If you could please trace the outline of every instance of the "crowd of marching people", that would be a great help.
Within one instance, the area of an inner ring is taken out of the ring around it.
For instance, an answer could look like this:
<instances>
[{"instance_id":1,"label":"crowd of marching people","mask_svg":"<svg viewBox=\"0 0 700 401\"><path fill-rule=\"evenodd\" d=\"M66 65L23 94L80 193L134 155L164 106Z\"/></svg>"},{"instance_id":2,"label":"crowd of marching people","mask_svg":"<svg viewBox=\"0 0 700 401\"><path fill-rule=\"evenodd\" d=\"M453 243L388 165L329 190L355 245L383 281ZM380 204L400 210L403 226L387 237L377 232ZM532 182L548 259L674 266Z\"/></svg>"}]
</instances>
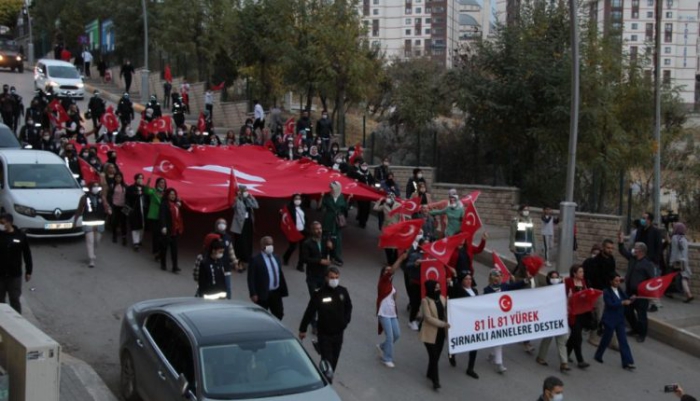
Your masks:
<instances>
[{"instance_id":1,"label":"crowd of marching people","mask_svg":"<svg viewBox=\"0 0 700 401\"><path fill-rule=\"evenodd\" d=\"M282 320L284 316L283 299L296 289L287 287L283 266L291 264L305 275L309 301L298 331L303 340L311 324L314 345L324 359L337 368L345 329L350 323L353 310L349 289L340 285L341 267L347 262L343 250L343 232L353 208L358 227L365 229L372 211L376 213L385 262L379 273L375 312L382 341L376 347L381 363L391 369L398 363L394 347L401 335L399 295L403 291L408 299L405 324L427 348L427 377L435 390L441 388L439 365L450 324L447 319L450 300L561 284L568 300L568 333L539 341L539 351L529 341L520 344L538 365L548 366L548 347L555 342L560 372L591 367L583 350L584 336L597 348L591 359L601 363L608 347L619 351L623 369L636 369L628 335L643 343L648 332L647 313L658 309L660 301L639 293L640 284L669 273L679 273L675 284L688 302L692 301L686 229L682 223L674 223L670 237L653 224L654 215L646 212L627 243L623 237L602 240L583 263L543 273L542 269L551 266L554 228L558 221L550 209L544 209L539 237L526 205L521 205L511 223L510 248L516 262L512 267L497 264L488 273L488 282L477 285L474 256L483 251L489 238L487 233L475 236L482 224L470 220L479 194L461 194L451 189L446 200L434 199L420 169L416 168L404 186L396 181L388 157L372 170L359 145L343 151L334 140L333 126L325 109L314 126L306 109L298 120L266 125L264 109L256 100L253 115L238 132L229 131L220 139L213 127L211 106L201 113L198 123L186 128L189 87L181 87L180 93L172 93L168 99L172 114L167 117L155 96L144 108L138 130L131 129L135 108L126 92L113 111L95 91L83 116L74 102L39 91L23 114L26 120L19 139L33 147L58 153L87 190L78 207L75 220L82 216L89 267L96 267L96 246L103 232L111 232L112 242L139 251L149 230L152 256L167 271L169 254L171 272L178 273L183 265L178 257L178 243L185 231L182 204L176 191L161 176L152 182L141 174L126 178L119 170L118 150L109 150L106 160L101 160L94 142L123 143L129 141L168 142L185 150L195 145L264 146L281 158L291 160L307 158L383 193L375 203L345 195L339 182L331 182L326 192L317 196L294 194L280 211L287 244L277 247L272 236L261 237L257 253L254 230L259 203L244 185L239 185L232 205L233 217L217 219L211 232L204 237L201 251L194 262L195 297L232 299L232 273L245 273L249 299ZM503 357L505 346L484 350L495 371L503 375L507 370ZM584 310L571 308L577 293L595 291L597 303ZM479 380L477 350L465 354L467 376ZM442 270L445 280L426 280L420 266L432 262ZM448 252L442 260L430 246L440 242ZM630 263L624 270L616 264L615 251ZM6 91L0 98L4 120L5 104L14 93ZM463 356L449 355L448 362L453 368ZM6 107L11 122L19 118L13 108ZM545 388L546 399L557 399L551 389ZM401 287L393 278L398 274L404 279ZM92 120L92 130L86 130L86 120ZM320 218L314 219L314 209L320 210ZM86 178L86 170L99 174ZM543 242L541 258L537 241Z\"/></svg>"}]
</instances>

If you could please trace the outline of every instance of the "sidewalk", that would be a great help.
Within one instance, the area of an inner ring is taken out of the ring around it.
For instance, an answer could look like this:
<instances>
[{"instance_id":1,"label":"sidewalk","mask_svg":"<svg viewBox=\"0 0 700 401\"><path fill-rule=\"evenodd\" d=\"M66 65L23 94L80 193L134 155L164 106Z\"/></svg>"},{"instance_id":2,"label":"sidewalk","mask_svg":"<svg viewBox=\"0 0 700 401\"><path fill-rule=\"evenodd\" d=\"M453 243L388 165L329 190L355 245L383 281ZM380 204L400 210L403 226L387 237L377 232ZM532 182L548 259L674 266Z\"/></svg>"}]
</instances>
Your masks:
<instances>
[{"instance_id":1,"label":"sidewalk","mask_svg":"<svg viewBox=\"0 0 700 401\"><path fill-rule=\"evenodd\" d=\"M664 298L660 300L661 306L658 312L648 313L649 325L649 336L659 341L700 358L700 306L697 302L687 304L683 303L681 295L676 295L674 299ZM485 265L491 269L493 265L492 255L495 250L510 269L517 263L509 249L509 229L504 227L486 226L481 231L488 231L489 237L484 252L475 256L476 261ZM543 268L542 273L556 269L557 246L555 244L552 260L552 266ZM560 269L560 274L564 277L568 276L568 269ZM623 273L627 266L618 266L618 272ZM478 243L481 232L474 237Z\"/></svg>"},{"instance_id":2,"label":"sidewalk","mask_svg":"<svg viewBox=\"0 0 700 401\"><path fill-rule=\"evenodd\" d=\"M59 401L117 401L118 399L112 393L90 365L79 359L75 358L64 352L61 352L60 387ZM41 328L41 326L27 303L27 297L23 296L22 301L23 316L30 322L37 327Z\"/></svg>"}]
</instances>

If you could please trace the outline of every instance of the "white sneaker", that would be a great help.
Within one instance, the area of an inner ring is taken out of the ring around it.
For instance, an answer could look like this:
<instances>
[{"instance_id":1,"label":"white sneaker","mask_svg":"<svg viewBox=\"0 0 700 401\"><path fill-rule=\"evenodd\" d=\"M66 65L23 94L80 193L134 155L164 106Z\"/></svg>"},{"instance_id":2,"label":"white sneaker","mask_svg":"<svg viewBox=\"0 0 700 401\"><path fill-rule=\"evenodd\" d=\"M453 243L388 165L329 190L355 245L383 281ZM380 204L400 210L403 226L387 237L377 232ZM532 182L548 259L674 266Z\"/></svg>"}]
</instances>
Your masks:
<instances>
[{"instance_id":1,"label":"white sneaker","mask_svg":"<svg viewBox=\"0 0 700 401\"><path fill-rule=\"evenodd\" d=\"M497 372L502 374L503 373L507 371L507 369L503 364L499 364L498 366L497 364Z\"/></svg>"},{"instance_id":2,"label":"white sneaker","mask_svg":"<svg viewBox=\"0 0 700 401\"><path fill-rule=\"evenodd\" d=\"M384 358L384 353L382 349L381 348L380 344L376 344L376 348L378 352L379 358L383 360Z\"/></svg>"},{"instance_id":3,"label":"white sneaker","mask_svg":"<svg viewBox=\"0 0 700 401\"><path fill-rule=\"evenodd\" d=\"M548 261L546 262L545 263L546 268L547 267L551 267L551 263Z\"/></svg>"},{"instance_id":4,"label":"white sneaker","mask_svg":"<svg viewBox=\"0 0 700 401\"><path fill-rule=\"evenodd\" d=\"M408 323L408 327L412 330L415 331L419 331L419 327L417 322L416 321L412 321Z\"/></svg>"},{"instance_id":5,"label":"white sneaker","mask_svg":"<svg viewBox=\"0 0 700 401\"><path fill-rule=\"evenodd\" d=\"M389 361L383 361L383 363L386 367L390 368L394 368L395 366L395 364L393 362Z\"/></svg>"}]
</instances>

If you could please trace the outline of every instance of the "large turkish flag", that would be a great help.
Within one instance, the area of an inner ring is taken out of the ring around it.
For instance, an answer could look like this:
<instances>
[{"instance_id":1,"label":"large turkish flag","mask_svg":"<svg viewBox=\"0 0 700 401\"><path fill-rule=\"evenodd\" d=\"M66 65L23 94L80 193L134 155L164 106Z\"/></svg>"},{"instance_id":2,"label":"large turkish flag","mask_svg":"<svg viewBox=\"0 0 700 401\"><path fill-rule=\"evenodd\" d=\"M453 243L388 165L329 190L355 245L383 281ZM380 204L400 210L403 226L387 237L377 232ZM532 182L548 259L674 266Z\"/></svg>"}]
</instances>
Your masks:
<instances>
[{"instance_id":1,"label":"large turkish flag","mask_svg":"<svg viewBox=\"0 0 700 401\"><path fill-rule=\"evenodd\" d=\"M97 145L101 159L106 160L106 152L114 148L118 153L118 164L129 184L136 173L143 173L147 178L151 175L170 176L167 187L174 187L187 209L197 212L210 213L230 209L229 194L232 161L235 161L233 168L238 185L245 185L253 196L264 198L288 198L297 193L317 195L328 192L330 182L337 181L341 183L343 193L347 196L352 194L356 200L377 200L383 197L380 193L369 186L359 183L308 159L293 161L279 159L262 146L194 146L188 151L173 146L167 143L150 143L128 142L119 146L104 144ZM182 166L182 170L172 168ZM166 161L161 168L161 161Z\"/></svg>"}]
</instances>

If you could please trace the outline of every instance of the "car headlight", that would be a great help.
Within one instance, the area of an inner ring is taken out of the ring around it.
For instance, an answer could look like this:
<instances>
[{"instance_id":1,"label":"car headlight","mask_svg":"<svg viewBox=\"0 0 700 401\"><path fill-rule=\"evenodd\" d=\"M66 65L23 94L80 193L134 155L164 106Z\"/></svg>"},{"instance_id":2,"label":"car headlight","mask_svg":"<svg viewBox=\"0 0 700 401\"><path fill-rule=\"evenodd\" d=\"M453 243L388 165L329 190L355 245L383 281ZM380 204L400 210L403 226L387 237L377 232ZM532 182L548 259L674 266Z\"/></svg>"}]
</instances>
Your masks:
<instances>
[{"instance_id":1,"label":"car headlight","mask_svg":"<svg viewBox=\"0 0 700 401\"><path fill-rule=\"evenodd\" d=\"M77 86L79 88L83 88L84 86L84 84L82 83L78 83Z\"/></svg>"},{"instance_id":2,"label":"car headlight","mask_svg":"<svg viewBox=\"0 0 700 401\"><path fill-rule=\"evenodd\" d=\"M14 208L17 213L31 217L35 217L36 215L36 210L30 207L18 204L14 204Z\"/></svg>"},{"instance_id":3,"label":"car headlight","mask_svg":"<svg viewBox=\"0 0 700 401\"><path fill-rule=\"evenodd\" d=\"M0 60L1 62L4 58L4 56L0 55Z\"/></svg>"},{"instance_id":4,"label":"car headlight","mask_svg":"<svg viewBox=\"0 0 700 401\"><path fill-rule=\"evenodd\" d=\"M50 86L55 87L59 87L60 85L60 84L54 81L50 81L49 84Z\"/></svg>"},{"instance_id":5,"label":"car headlight","mask_svg":"<svg viewBox=\"0 0 700 401\"><path fill-rule=\"evenodd\" d=\"M16 55L16 60L18 61L22 61L22 57L18 55L17 57Z\"/></svg>"}]
</instances>

